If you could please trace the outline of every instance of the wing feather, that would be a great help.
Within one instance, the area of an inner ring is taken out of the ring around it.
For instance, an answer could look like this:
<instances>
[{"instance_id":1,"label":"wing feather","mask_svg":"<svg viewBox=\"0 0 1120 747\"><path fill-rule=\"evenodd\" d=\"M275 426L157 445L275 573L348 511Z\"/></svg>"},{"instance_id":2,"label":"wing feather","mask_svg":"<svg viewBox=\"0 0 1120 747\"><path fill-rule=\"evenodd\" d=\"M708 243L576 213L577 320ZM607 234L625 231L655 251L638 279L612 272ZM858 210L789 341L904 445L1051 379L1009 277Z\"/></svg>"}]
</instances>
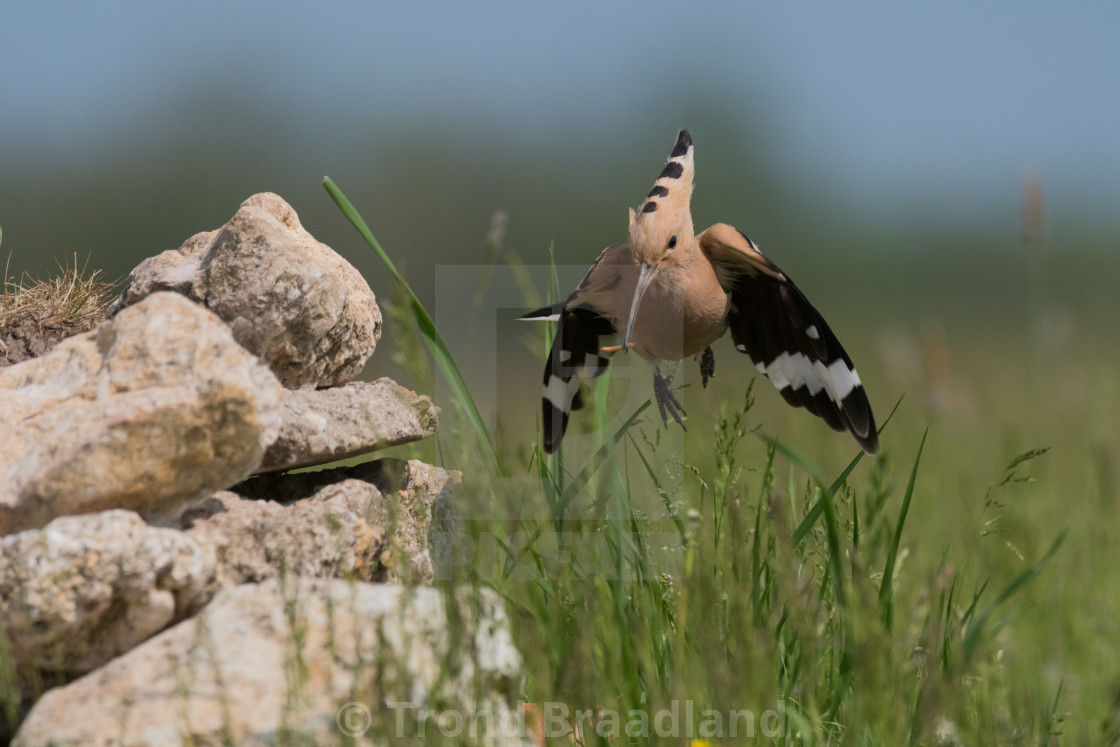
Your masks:
<instances>
[{"instance_id":1,"label":"wing feather","mask_svg":"<svg viewBox=\"0 0 1120 747\"><path fill-rule=\"evenodd\" d=\"M852 361L825 320L784 272L762 254L746 235L725 224L716 224L699 235L702 250L711 262L724 289L731 294L732 306L728 321L735 347L750 356L759 371L768 377L789 404L801 407L820 417L834 430L849 430L866 452L875 453L878 449L878 439L871 407Z\"/></svg>"},{"instance_id":2,"label":"wing feather","mask_svg":"<svg viewBox=\"0 0 1120 747\"><path fill-rule=\"evenodd\" d=\"M595 378L606 372L610 357L601 351L604 339L617 334L611 321L596 308L593 301L608 293L620 280L618 265L628 247L620 245L606 248L587 272L574 292L563 302L528 313L520 319L558 321L558 326L544 371L542 395L543 447L546 453L555 453L566 431L571 411L582 409L581 380Z\"/></svg>"}]
</instances>

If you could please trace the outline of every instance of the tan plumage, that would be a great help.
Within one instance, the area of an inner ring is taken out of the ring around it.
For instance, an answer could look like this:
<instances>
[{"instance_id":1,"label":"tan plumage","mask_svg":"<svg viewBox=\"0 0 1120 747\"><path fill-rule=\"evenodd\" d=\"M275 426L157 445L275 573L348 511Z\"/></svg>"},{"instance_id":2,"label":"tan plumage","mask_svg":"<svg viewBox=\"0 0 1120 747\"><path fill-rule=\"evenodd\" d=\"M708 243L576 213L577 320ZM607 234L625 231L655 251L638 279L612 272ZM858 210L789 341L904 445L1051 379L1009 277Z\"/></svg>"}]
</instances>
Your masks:
<instances>
[{"instance_id":1,"label":"tan plumage","mask_svg":"<svg viewBox=\"0 0 1120 747\"><path fill-rule=\"evenodd\" d=\"M561 323L544 375L543 406L546 451L553 452L562 438L570 412L580 408L579 379L599 376L606 367L611 350L632 349L655 366L655 391L663 420L670 414L681 426L683 411L655 364L661 360L678 360L703 353L710 363L710 345L730 327L737 350L750 354L760 372L768 376L789 403L819 415L834 429L851 431L864 450L874 454L878 445L872 413L854 366L824 320L787 277L745 235L727 224L716 224L696 236L690 210L694 174L693 147L690 133L682 130L668 163L645 200L629 213L628 243L607 248L597 259L572 295L561 304L532 312L524 319L553 319ZM604 345L602 337L622 335L620 346Z\"/></svg>"}]
</instances>

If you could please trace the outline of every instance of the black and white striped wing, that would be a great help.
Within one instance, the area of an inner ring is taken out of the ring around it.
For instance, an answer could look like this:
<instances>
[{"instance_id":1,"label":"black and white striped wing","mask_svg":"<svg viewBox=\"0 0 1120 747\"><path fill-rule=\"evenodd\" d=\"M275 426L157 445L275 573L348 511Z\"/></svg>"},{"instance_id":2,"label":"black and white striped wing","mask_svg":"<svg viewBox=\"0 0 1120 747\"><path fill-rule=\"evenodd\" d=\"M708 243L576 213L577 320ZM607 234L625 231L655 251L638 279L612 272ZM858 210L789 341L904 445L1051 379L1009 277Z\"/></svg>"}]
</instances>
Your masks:
<instances>
[{"instance_id":1,"label":"black and white striped wing","mask_svg":"<svg viewBox=\"0 0 1120 747\"><path fill-rule=\"evenodd\" d=\"M609 364L609 358L601 352L601 346L616 332L609 320L588 308L564 308L563 303L552 307L546 307L520 317L527 320L549 320L558 322L558 326L544 371L542 395L543 445L544 451L550 454L556 451L566 431L570 413L583 407L581 392L581 379L591 379L603 374Z\"/></svg>"},{"instance_id":2,"label":"black and white striped wing","mask_svg":"<svg viewBox=\"0 0 1120 747\"><path fill-rule=\"evenodd\" d=\"M869 402L853 363L825 320L787 276L763 255L745 235L724 224L717 224L700 235L701 246L715 268L721 284L732 296L728 322L736 349L750 356L759 371L768 377L789 404L802 407L821 418L836 431L849 430L866 453L873 454L878 450L877 430Z\"/></svg>"}]
</instances>

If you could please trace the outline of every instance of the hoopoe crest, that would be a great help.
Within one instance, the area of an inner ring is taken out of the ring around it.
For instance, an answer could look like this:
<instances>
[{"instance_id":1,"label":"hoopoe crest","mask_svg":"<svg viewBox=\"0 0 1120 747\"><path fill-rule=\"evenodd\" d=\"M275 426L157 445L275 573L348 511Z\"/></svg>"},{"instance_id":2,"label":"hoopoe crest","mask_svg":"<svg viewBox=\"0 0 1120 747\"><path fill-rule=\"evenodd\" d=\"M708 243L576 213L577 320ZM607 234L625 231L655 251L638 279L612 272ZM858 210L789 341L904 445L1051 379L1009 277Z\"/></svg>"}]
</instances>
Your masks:
<instances>
[{"instance_id":1,"label":"hoopoe crest","mask_svg":"<svg viewBox=\"0 0 1120 747\"><path fill-rule=\"evenodd\" d=\"M691 215L695 151L690 133L682 130L664 168L639 208L629 210L628 243L606 248L565 301L527 314L522 319L557 321L559 326L545 367L542 402L544 450L552 454L563 438L571 412L583 407L580 382L604 374L613 353L632 350L654 365L654 390L663 422L671 416L682 428L684 411L671 390L671 377L662 377L657 363L700 355L703 385L715 371L711 344L729 329L736 349L750 357L758 371L766 376L790 405L807 409L837 431L849 431L867 454L878 451L878 437L870 405L853 363L824 319L783 271L770 261L743 232L720 222L695 235Z\"/></svg>"}]
</instances>

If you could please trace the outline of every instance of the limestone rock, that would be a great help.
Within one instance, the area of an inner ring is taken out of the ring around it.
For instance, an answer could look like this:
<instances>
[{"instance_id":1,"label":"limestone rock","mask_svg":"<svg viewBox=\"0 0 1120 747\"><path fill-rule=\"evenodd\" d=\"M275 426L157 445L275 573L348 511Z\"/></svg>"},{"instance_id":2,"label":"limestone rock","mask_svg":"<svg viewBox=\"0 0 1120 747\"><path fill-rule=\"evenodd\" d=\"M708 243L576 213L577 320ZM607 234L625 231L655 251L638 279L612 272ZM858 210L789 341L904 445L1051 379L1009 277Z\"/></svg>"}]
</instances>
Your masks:
<instances>
[{"instance_id":1,"label":"limestone rock","mask_svg":"<svg viewBox=\"0 0 1120 747\"><path fill-rule=\"evenodd\" d=\"M129 649L155 633L201 608L216 591L214 563L197 542L179 531L149 527L135 512L115 510L85 516L57 518L42 529L30 530L0 538L0 630L6 635L17 673L24 679L30 670L72 676L86 673Z\"/></svg>"},{"instance_id":2,"label":"limestone rock","mask_svg":"<svg viewBox=\"0 0 1120 747\"><path fill-rule=\"evenodd\" d=\"M260 471L288 469L326 463L384 448L422 439L435 433L439 411L427 396L419 395L386 378L371 382L355 382L326 390L289 390L284 393L282 413L283 420L279 436L266 452Z\"/></svg>"},{"instance_id":3,"label":"limestone rock","mask_svg":"<svg viewBox=\"0 0 1120 747\"><path fill-rule=\"evenodd\" d=\"M285 505L270 500L247 500L230 491L218 492L184 514L178 523L216 562L218 583L223 587L266 580L286 573L307 577L350 577L360 580L371 579L380 569L379 557L389 546L384 527L368 524L364 515L368 498L355 490L333 490Z\"/></svg>"},{"instance_id":4,"label":"limestone rock","mask_svg":"<svg viewBox=\"0 0 1120 747\"><path fill-rule=\"evenodd\" d=\"M179 249L166 251L141 263L133 270L119 299L110 307L109 316L159 290L174 290L209 308L229 324L237 341L264 361L287 388L319 388L352 381L372 353L381 334L381 315L372 290L354 267L303 229L293 208L276 194L262 193L248 198L224 228L190 237Z\"/></svg>"},{"instance_id":5,"label":"limestone rock","mask_svg":"<svg viewBox=\"0 0 1120 747\"><path fill-rule=\"evenodd\" d=\"M150 517L238 482L257 469L267 447L279 433L281 386L268 370L234 341L226 325L212 313L176 294L158 292L87 333L70 338L42 357L0 370L0 536L45 523L56 516L94 512L111 508L130 508Z\"/></svg>"},{"instance_id":6,"label":"limestone rock","mask_svg":"<svg viewBox=\"0 0 1120 747\"><path fill-rule=\"evenodd\" d=\"M285 475L269 474L256 477L232 488L241 496L258 500L269 500L288 505L297 505L304 501L312 501L325 506L346 506L346 512L339 510L338 515L351 522L351 512L356 512L375 533L387 539L378 547L377 564L371 570L371 579L379 581L404 581L421 584L431 584L438 570L433 566L433 549L439 558L439 545L432 542L447 534L450 493L461 480L461 474L413 460L382 459L351 467Z\"/></svg>"},{"instance_id":7,"label":"limestone rock","mask_svg":"<svg viewBox=\"0 0 1120 747\"><path fill-rule=\"evenodd\" d=\"M451 596L434 589L291 578L286 584L278 580L223 590L198 616L164 632L85 677L47 693L34 707L12 743L19 747L43 745L104 745L259 744L263 743L404 745L429 743L443 731L455 733L446 743L467 743L473 716L482 745L523 744L515 702L522 680L522 659L511 640L508 620L499 597L493 591L461 589ZM441 720L422 723L427 738L419 736L420 709L435 709Z\"/></svg>"}]
</instances>

